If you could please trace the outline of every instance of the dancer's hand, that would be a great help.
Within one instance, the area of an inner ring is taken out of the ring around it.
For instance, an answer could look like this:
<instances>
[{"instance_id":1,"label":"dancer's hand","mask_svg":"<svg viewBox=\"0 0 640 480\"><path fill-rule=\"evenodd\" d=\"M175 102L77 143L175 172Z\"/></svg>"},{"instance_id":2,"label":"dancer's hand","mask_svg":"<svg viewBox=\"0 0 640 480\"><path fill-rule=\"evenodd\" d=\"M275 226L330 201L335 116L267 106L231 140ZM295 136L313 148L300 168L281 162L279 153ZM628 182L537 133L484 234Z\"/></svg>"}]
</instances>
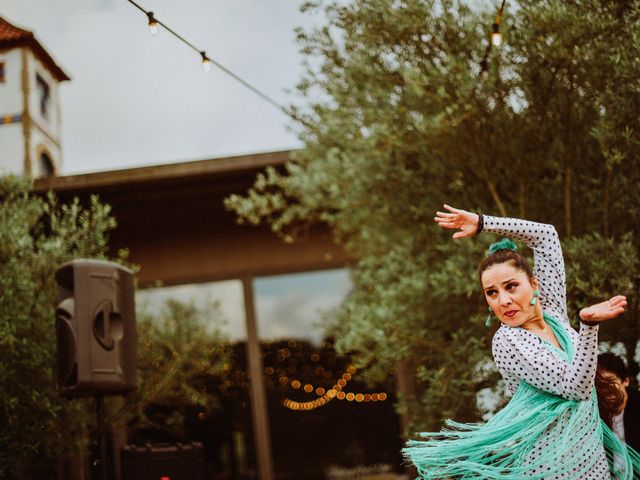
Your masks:
<instances>
[{"instance_id":1,"label":"dancer's hand","mask_svg":"<svg viewBox=\"0 0 640 480\"><path fill-rule=\"evenodd\" d=\"M627 305L627 301L625 296L618 295L613 297L607 301L602 302L582 309L579 314L581 319L586 321L601 322L616 318L623 313Z\"/></svg>"},{"instance_id":2,"label":"dancer's hand","mask_svg":"<svg viewBox=\"0 0 640 480\"><path fill-rule=\"evenodd\" d=\"M453 239L456 239L468 237L475 235L477 231L479 219L479 215L474 213L468 212L464 210L457 209L445 204L443 208L447 209L450 213L437 211L434 219L441 228L456 229L461 230L453 234Z\"/></svg>"}]
</instances>

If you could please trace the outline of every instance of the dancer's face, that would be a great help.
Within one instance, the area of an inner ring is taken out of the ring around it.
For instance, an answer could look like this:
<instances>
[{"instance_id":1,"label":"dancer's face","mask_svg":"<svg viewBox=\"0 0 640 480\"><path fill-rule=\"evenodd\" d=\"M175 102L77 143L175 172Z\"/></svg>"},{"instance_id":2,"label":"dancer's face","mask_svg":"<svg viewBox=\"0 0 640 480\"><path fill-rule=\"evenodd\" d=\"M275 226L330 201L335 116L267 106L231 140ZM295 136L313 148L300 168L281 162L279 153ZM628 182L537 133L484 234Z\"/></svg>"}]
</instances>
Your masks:
<instances>
[{"instance_id":1,"label":"dancer's face","mask_svg":"<svg viewBox=\"0 0 640 480\"><path fill-rule=\"evenodd\" d=\"M503 324L513 327L518 327L535 317L539 302L533 307L530 303L533 297L533 292L537 287L537 280L529 278L525 272L516 267L510 262L495 264L485 270L480 277L485 297L489 306Z\"/></svg>"}]
</instances>

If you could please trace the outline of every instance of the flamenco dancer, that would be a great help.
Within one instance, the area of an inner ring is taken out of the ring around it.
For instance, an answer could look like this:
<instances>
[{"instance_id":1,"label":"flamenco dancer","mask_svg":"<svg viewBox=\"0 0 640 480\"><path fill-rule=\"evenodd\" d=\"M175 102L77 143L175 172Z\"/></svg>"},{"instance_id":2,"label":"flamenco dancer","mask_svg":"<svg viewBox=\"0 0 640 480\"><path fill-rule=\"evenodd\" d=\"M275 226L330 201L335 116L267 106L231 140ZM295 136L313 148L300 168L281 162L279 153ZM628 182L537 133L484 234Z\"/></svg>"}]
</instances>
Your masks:
<instances>
[{"instance_id":1,"label":"flamenco dancer","mask_svg":"<svg viewBox=\"0 0 640 480\"><path fill-rule=\"evenodd\" d=\"M534 269L508 237L493 244L479 266L480 281L490 311L502 324L493 337L492 346L494 360L513 397L504 408L484 424L463 424L448 420L443 431L420 433L424 440L410 440L402 453L412 462L423 479L489 479L518 480L524 477L534 479L630 480L640 475L640 455L620 442L600 418L594 384L597 362L598 327L601 322L612 320L624 312L627 302L624 295L581 309L579 332L570 326L567 314L564 262L557 232L552 225L521 220L480 215L445 205L446 212L437 212L435 220L442 228L459 230L453 236L454 240L469 237L485 232L500 234L523 242L534 251Z\"/></svg>"}]
</instances>

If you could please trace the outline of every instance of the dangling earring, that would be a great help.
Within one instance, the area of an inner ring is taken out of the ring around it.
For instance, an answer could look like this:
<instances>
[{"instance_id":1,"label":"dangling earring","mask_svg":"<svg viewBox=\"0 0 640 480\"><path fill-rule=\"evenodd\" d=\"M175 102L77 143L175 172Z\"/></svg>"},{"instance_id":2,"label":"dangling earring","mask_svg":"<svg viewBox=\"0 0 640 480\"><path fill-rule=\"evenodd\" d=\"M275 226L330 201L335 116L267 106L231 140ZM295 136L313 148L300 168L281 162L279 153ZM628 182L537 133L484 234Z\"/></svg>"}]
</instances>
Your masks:
<instances>
[{"instance_id":1,"label":"dangling earring","mask_svg":"<svg viewBox=\"0 0 640 480\"><path fill-rule=\"evenodd\" d=\"M537 289L533 291L533 297L530 302L530 305L534 306L535 305L537 301L537 297L538 297L540 293Z\"/></svg>"},{"instance_id":2,"label":"dangling earring","mask_svg":"<svg viewBox=\"0 0 640 480\"><path fill-rule=\"evenodd\" d=\"M490 326L492 318L491 320L491 317L492 311L491 307L488 307L489 314L488 315L485 322L485 326L488 327Z\"/></svg>"}]
</instances>

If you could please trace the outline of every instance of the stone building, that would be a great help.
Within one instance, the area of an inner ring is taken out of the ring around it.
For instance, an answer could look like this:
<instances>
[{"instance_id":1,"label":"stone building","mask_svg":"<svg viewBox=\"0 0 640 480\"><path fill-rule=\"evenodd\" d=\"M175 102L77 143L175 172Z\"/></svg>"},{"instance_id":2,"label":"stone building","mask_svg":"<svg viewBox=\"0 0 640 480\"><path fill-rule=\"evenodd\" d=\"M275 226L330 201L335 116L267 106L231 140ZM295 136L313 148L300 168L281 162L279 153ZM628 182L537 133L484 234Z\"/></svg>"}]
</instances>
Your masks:
<instances>
[{"instance_id":1,"label":"stone building","mask_svg":"<svg viewBox=\"0 0 640 480\"><path fill-rule=\"evenodd\" d=\"M61 116L59 86L61 82L69 80L69 76L65 73L31 32L13 25L0 16L0 174L14 173L37 177L56 175L62 162L61 133Z\"/></svg>"}]
</instances>

